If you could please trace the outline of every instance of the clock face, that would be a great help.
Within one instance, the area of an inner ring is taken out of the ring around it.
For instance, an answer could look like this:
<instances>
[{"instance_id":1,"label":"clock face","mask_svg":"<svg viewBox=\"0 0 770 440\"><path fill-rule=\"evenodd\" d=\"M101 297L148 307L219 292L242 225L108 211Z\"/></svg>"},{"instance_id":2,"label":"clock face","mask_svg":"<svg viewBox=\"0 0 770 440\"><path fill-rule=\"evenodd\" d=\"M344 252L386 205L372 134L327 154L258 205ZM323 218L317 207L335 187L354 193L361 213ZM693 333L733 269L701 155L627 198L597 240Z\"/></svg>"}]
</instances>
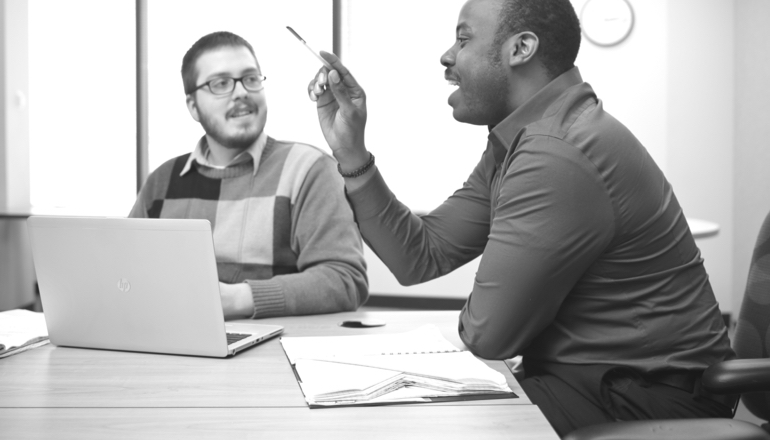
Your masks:
<instances>
[{"instance_id":1,"label":"clock face","mask_svg":"<svg viewBox=\"0 0 770 440\"><path fill-rule=\"evenodd\" d=\"M634 19L633 10L628 0L587 0L581 11L580 20L584 36L591 42L600 46L612 46L620 43L629 35L633 27Z\"/></svg>"}]
</instances>

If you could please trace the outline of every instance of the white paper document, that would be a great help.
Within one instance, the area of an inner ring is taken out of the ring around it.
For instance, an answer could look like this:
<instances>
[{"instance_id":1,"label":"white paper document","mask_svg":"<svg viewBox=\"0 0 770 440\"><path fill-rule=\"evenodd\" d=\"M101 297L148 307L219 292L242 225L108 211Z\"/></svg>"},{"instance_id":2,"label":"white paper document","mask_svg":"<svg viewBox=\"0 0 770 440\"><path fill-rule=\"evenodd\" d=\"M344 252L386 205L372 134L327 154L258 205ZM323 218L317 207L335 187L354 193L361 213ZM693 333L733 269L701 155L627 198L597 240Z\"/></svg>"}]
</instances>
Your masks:
<instances>
[{"instance_id":1,"label":"white paper document","mask_svg":"<svg viewBox=\"0 0 770 440\"><path fill-rule=\"evenodd\" d=\"M0 312L0 358L6 357L33 348L43 345L48 344L48 333L44 316L42 313L19 309L2 312Z\"/></svg>"},{"instance_id":2,"label":"white paper document","mask_svg":"<svg viewBox=\"0 0 770 440\"><path fill-rule=\"evenodd\" d=\"M413 331L398 334L328 337L285 337L280 340L294 369L307 402L310 406L367 405L414 402L425 402L446 399L517 397L509 387L504 376L488 366L469 352L460 350L444 338L435 326L428 325Z\"/></svg>"}]
</instances>

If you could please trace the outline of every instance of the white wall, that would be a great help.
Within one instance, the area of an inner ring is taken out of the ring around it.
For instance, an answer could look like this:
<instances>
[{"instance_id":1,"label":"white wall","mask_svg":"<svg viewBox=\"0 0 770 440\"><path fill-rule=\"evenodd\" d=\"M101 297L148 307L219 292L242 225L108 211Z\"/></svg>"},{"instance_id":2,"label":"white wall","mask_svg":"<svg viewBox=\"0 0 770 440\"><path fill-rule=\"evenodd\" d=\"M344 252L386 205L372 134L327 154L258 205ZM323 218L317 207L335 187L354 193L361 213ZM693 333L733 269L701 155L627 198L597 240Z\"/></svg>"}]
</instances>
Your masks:
<instances>
[{"instance_id":1,"label":"white wall","mask_svg":"<svg viewBox=\"0 0 770 440\"><path fill-rule=\"evenodd\" d=\"M770 14L770 0L740 0L735 2L735 35L736 51L733 63L735 67L734 82L736 102L734 116L735 127L733 169L734 175L733 198L733 255L733 310L736 315L739 310L747 279L751 255L761 223L770 210L770 104L770 87L767 82L770 77L770 27L766 24Z\"/></svg>"},{"instance_id":2,"label":"white wall","mask_svg":"<svg viewBox=\"0 0 770 440\"><path fill-rule=\"evenodd\" d=\"M668 91L666 103L668 110L667 175L687 216L706 219L718 223L721 228L718 236L697 241L716 296L723 312L732 312L733 251L733 211L734 101L734 0L677 0L668 2Z\"/></svg>"}]
</instances>

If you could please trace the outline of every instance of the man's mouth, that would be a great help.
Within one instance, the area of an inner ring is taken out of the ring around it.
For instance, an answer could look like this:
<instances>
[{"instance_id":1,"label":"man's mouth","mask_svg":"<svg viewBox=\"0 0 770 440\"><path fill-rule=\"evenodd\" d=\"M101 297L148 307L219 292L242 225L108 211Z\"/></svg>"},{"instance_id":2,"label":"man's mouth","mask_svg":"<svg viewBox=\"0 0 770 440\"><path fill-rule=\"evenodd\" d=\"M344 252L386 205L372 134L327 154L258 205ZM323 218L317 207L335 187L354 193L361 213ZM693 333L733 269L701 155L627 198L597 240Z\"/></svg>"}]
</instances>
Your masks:
<instances>
[{"instance_id":1,"label":"man's mouth","mask_svg":"<svg viewBox=\"0 0 770 440\"><path fill-rule=\"evenodd\" d=\"M457 87L459 87L460 83L459 78L455 77L457 76L451 74L447 71L445 74L445 78L450 86Z\"/></svg>"},{"instance_id":2,"label":"man's mouth","mask_svg":"<svg viewBox=\"0 0 770 440\"><path fill-rule=\"evenodd\" d=\"M237 108L230 110L227 114L227 118L237 118L246 117L257 112L257 108L245 107L243 108Z\"/></svg>"}]
</instances>

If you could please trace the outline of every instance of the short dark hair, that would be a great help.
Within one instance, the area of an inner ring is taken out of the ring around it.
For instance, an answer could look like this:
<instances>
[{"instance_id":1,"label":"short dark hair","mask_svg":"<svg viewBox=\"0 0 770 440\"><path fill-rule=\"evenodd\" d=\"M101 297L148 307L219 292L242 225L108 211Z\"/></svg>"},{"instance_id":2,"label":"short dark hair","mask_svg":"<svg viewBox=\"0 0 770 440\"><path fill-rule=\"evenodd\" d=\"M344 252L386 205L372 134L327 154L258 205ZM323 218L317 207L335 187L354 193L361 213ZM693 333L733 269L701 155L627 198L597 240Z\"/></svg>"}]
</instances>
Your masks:
<instances>
[{"instance_id":1,"label":"short dark hair","mask_svg":"<svg viewBox=\"0 0 770 440\"><path fill-rule=\"evenodd\" d=\"M504 0L501 10L494 42L494 54L499 62L501 45L512 35L526 31L534 33L539 38L539 45L538 52L540 61L551 79L555 78L573 67L579 50L581 38L580 24L574 9L569 0Z\"/></svg>"},{"instance_id":2,"label":"short dark hair","mask_svg":"<svg viewBox=\"0 0 770 440\"><path fill-rule=\"evenodd\" d=\"M218 31L204 36L194 43L184 56L181 71L183 81L184 89L186 95L192 93L196 86L197 75L196 62L205 52L223 47L246 47L256 60L256 56L253 48L246 40L239 36L230 32L222 31Z\"/></svg>"}]
</instances>

